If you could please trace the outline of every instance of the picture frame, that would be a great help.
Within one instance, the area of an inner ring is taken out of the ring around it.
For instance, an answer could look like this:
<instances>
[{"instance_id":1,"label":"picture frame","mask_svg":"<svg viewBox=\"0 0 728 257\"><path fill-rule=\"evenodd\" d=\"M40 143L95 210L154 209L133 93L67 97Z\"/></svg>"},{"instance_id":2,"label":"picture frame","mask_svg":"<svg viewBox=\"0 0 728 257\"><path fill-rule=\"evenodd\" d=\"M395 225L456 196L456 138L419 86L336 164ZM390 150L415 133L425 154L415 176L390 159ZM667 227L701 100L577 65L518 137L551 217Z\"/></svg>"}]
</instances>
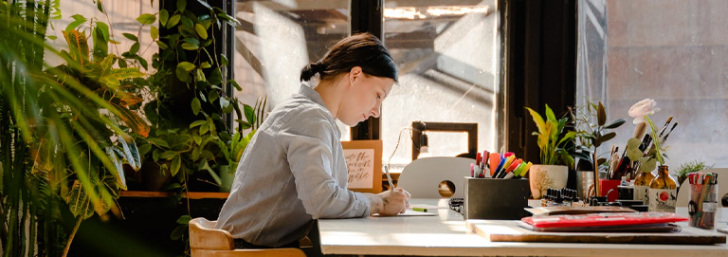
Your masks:
<instances>
[{"instance_id":1,"label":"picture frame","mask_svg":"<svg viewBox=\"0 0 728 257\"><path fill-rule=\"evenodd\" d=\"M344 156L347 162L347 169L349 173L349 178L348 189L357 192L378 193L382 192L382 140L355 140L353 141L341 141L344 152Z\"/></svg>"}]
</instances>

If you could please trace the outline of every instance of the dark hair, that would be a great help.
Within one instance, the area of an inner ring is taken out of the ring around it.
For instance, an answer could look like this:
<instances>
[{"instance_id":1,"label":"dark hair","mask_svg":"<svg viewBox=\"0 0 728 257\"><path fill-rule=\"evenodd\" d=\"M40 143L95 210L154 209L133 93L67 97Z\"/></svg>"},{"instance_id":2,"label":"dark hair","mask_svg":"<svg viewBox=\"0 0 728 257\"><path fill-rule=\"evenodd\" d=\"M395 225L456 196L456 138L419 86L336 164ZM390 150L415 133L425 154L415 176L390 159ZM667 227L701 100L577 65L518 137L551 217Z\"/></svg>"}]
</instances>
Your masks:
<instances>
[{"instance_id":1,"label":"dark hair","mask_svg":"<svg viewBox=\"0 0 728 257\"><path fill-rule=\"evenodd\" d=\"M322 60L316 63L311 63L302 69L300 77L300 81L308 81L317 73L321 75L321 80L341 74L349 72L354 66L360 66L364 74L373 76L390 78L397 82L398 78L398 70L389 52L384 46L380 40L370 33L360 33L346 38L335 44L323 58Z\"/></svg>"}]
</instances>

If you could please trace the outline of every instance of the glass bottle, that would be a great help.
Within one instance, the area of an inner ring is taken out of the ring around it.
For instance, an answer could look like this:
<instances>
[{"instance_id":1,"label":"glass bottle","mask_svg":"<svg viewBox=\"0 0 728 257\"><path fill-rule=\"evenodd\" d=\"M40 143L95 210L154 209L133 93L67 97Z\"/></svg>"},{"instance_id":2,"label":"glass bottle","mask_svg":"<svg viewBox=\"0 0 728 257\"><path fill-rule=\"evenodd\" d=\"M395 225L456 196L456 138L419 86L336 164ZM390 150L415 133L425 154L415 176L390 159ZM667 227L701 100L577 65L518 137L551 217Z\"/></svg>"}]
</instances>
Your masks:
<instances>
[{"instance_id":1,"label":"glass bottle","mask_svg":"<svg viewBox=\"0 0 728 257\"><path fill-rule=\"evenodd\" d=\"M637 175L634 180L634 200L639 200L643 201L643 204L648 205L648 199L649 194L648 193L649 185L653 178L655 177L651 171L643 172L637 171Z\"/></svg>"},{"instance_id":2,"label":"glass bottle","mask_svg":"<svg viewBox=\"0 0 728 257\"><path fill-rule=\"evenodd\" d=\"M675 205L677 197L677 183L669 174L668 165L660 165L658 168L658 172L657 176L653 178L649 185L648 196L649 194L649 211L670 212L675 212Z\"/></svg>"}]
</instances>

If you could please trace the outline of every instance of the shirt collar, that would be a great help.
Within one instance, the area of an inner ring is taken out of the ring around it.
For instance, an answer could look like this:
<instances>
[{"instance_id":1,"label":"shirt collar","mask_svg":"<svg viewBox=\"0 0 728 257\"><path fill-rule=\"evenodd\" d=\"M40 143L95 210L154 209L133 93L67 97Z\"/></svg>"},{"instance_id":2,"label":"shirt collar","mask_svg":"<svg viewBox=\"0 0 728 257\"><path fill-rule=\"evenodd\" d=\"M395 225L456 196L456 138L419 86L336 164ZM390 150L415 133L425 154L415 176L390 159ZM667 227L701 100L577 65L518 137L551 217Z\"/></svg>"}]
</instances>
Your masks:
<instances>
[{"instance_id":1,"label":"shirt collar","mask_svg":"<svg viewBox=\"0 0 728 257\"><path fill-rule=\"evenodd\" d=\"M322 106L328 110L328 108L325 104L320 94L312 88L309 86L305 84L301 84L301 86L299 90L299 93L315 102L316 103Z\"/></svg>"}]
</instances>

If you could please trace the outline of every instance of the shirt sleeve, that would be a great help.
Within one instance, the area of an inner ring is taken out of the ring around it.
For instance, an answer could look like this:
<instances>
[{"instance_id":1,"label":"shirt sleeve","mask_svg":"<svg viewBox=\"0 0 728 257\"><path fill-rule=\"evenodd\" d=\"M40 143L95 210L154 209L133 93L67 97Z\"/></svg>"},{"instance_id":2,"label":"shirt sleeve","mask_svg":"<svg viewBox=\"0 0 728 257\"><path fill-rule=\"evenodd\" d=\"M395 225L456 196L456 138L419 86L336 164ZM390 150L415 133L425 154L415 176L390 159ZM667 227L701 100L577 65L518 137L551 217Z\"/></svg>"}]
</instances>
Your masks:
<instances>
[{"instance_id":1,"label":"shirt sleeve","mask_svg":"<svg viewBox=\"0 0 728 257\"><path fill-rule=\"evenodd\" d=\"M315 219L322 218L341 218L364 217L369 216L369 202L365 195L351 191L338 185L332 175L334 158L332 153L333 135L335 135L334 128L321 110L311 109L296 115L282 126L279 130L276 140L283 148L286 153L288 163L294 176L297 193L307 213Z\"/></svg>"}]
</instances>

